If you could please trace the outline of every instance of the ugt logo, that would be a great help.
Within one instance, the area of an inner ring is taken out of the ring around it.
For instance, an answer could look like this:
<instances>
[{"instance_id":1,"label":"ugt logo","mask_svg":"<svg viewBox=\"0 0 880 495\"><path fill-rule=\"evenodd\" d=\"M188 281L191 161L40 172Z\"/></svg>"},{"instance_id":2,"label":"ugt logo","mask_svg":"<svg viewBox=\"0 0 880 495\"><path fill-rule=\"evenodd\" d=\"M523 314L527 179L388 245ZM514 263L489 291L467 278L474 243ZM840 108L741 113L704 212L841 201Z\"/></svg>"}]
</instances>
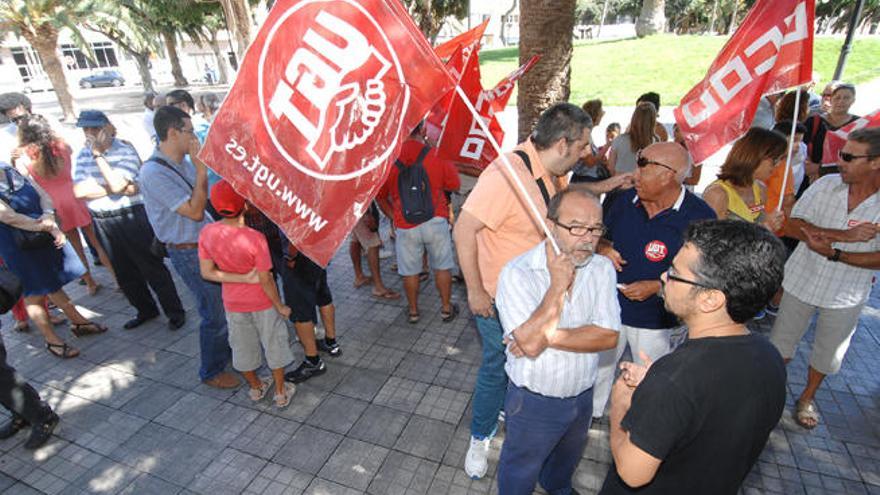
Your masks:
<instances>
[{"instance_id":1,"label":"ugt logo","mask_svg":"<svg viewBox=\"0 0 880 495\"><path fill-rule=\"evenodd\" d=\"M407 106L409 94L397 55L381 27L368 12L352 0L306 0L296 4L280 15L266 37L259 63L258 86L261 116L266 129L276 148L288 162L307 175L326 180L344 180L360 176L384 162L396 142ZM369 141L362 153L355 149Z\"/></svg>"}]
</instances>

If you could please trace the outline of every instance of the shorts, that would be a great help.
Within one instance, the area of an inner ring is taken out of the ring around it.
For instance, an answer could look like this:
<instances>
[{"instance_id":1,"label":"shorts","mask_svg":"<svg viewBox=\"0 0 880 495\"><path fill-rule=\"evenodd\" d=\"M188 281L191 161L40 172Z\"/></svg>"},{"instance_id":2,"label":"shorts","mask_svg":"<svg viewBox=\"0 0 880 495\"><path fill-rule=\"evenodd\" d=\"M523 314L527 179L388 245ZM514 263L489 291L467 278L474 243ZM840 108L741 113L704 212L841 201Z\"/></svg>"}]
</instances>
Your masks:
<instances>
[{"instance_id":1,"label":"shorts","mask_svg":"<svg viewBox=\"0 0 880 495\"><path fill-rule=\"evenodd\" d=\"M284 368L294 361L294 357L290 348L288 328L284 320L273 307L266 310L253 312L226 312L229 342L232 352L232 364L234 369L242 372L257 370L261 365L264 352L268 368L273 369Z\"/></svg>"},{"instance_id":2,"label":"shorts","mask_svg":"<svg viewBox=\"0 0 880 495\"><path fill-rule=\"evenodd\" d=\"M355 225L353 232L354 237L357 241L365 250L368 249L378 247L381 245L381 241L377 232L371 231L367 226L366 222L367 216L371 213L367 212L361 218Z\"/></svg>"},{"instance_id":3,"label":"shorts","mask_svg":"<svg viewBox=\"0 0 880 495\"><path fill-rule=\"evenodd\" d=\"M778 350L784 359L791 359L794 355L798 344L807 330L814 314L818 312L814 341L810 357L810 366L824 375L832 375L838 373L858 324L859 317L864 304L846 308L824 308L810 305L785 292L781 301L778 315L771 331L770 340Z\"/></svg>"},{"instance_id":4,"label":"shorts","mask_svg":"<svg viewBox=\"0 0 880 495\"><path fill-rule=\"evenodd\" d=\"M397 228L396 249L398 271L401 276L411 276L421 274L423 266L422 262L424 252L427 251L430 266L432 270L452 270L455 266L450 227L447 219L440 217L435 217L428 221L408 229Z\"/></svg>"},{"instance_id":5,"label":"shorts","mask_svg":"<svg viewBox=\"0 0 880 495\"><path fill-rule=\"evenodd\" d=\"M317 324L317 314L316 307L323 307L333 303L332 296L327 280L327 274L325 270L304 255L298 254L295 259L294 267L290 268L285 265L282 274L285 304L292 308L291 321L296 323L312 321Z\"/></svg>"}]
</instances>

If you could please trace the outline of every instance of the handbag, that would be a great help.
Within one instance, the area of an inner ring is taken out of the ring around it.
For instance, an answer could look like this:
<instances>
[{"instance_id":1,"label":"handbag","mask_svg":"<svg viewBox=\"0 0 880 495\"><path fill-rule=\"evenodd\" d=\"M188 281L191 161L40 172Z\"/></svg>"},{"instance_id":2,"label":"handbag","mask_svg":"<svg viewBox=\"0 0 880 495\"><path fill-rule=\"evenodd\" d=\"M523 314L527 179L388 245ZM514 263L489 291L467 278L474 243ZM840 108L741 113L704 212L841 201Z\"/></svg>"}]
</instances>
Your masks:
<instances>
[{"instance_id":1,"label":"handbag","mask_svg":"<svg viewBox=\"0 0 880 495\"><path fill-rule=\"evenodd\" d=\"M32 231L15 228L11 228L12 237L17 247L21 250L35 250L47 248L54 246L54 238L50 233L43 231ZM8 187L8 195L15 195L15 189L11 168L5 168L4 170ZM12 205L9 197L0 196L6 203Z\"/></svg>"},{"instance_id":2,"label":"handbag","mask_svg":"<svg viewBox=\"0 0 880 495\"><path fill-rule=\"evenodd\" d=\"M0 267L0 314L4 314L10 310L17 302L20 298L22 294L22 286L18 277L5 267Z\"/></svg>"}]
</instances>

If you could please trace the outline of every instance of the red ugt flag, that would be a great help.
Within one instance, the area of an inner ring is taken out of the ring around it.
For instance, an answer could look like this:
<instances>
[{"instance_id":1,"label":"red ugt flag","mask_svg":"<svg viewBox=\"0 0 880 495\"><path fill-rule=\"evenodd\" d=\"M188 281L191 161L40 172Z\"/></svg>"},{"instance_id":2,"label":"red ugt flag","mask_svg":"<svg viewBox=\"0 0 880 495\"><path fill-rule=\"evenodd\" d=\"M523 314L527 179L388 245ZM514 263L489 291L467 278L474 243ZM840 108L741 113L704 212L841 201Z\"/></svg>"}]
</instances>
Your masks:
<instances>
[{"instance_id":1,"label":"red ugt flag","mask_svg":"<svg viewBox=\"0 0 880 495\"><path fill-rule=\"evenodd\" d=\"M481 43L482 36L486 29L489 21L488 19L476 27L457 36L437 46L434 50L438 57L442 59L446 59L452 56L459 47L465 48L465 58L473 52L479 51L479 47Z\"/></svg>"},{"instance_id":2,"label":"red ugt flag","mask_svg":"<svg viewBox=\"0 0 880 495\"><path fill-rule=\"evenodd\" d=\"M843 148L850 133L858 129L867 128L880 127L880 108L871 113L854 121L840 129L833 131L829 131L826 135L823 151L822 165L835 164L838 162L838 152Z\"/></svg>"},{"instance_id":3,"label":"red ugt flag","mask_svg":"<svg viewBox=\"0 0 880 495\"><path fill-rule=\"evenodd\" d=\"M745 133L752 121L762 95L779 91L808 82L811 78L815 8L815 0L758 0L741 25L724 47L709 69L707 76L684 97L674 112L676 121L682 130L695 163L700 163L728 143Z\"/></svg>"},{"instance_id":4,"label":"red ugt flag","mask_svg":"<svg viewBox=\"0 0 880 495\"><path fill-rule=\"evenodd\" d=\"M417 27L397 0L279 0L245 55L236 81L212 125L200 157L280 227L299 250L318 264L325 266L381 187L391 162L397 157L402 141L440 96L449 91L455 84Z\"/></svg>"}]
</instances>

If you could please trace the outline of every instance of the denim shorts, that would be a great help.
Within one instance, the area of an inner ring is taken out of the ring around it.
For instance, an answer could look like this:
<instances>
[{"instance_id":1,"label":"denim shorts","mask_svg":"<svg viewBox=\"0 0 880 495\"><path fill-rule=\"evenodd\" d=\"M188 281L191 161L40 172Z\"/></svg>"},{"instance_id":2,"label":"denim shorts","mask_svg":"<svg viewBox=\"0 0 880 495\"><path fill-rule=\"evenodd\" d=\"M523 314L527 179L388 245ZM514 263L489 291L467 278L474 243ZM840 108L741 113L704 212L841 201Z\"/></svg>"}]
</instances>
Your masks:
<instances>
[{"instance_id":1,"label":"denim shorts","mask_svg":"<svg viewBox=\"0 0 880 495\"><path fill-rule=\"evenodd\" d=\"M422 270L423 266L422 262L424 251L428 253L429 263L432 270L450 270L455 267L449 221L442 217L435 217L428 221L408 229L396 229L396 253L398 265L398 271L401 276L409 276L418 275Z\"/></svg>"}]
</instances>

